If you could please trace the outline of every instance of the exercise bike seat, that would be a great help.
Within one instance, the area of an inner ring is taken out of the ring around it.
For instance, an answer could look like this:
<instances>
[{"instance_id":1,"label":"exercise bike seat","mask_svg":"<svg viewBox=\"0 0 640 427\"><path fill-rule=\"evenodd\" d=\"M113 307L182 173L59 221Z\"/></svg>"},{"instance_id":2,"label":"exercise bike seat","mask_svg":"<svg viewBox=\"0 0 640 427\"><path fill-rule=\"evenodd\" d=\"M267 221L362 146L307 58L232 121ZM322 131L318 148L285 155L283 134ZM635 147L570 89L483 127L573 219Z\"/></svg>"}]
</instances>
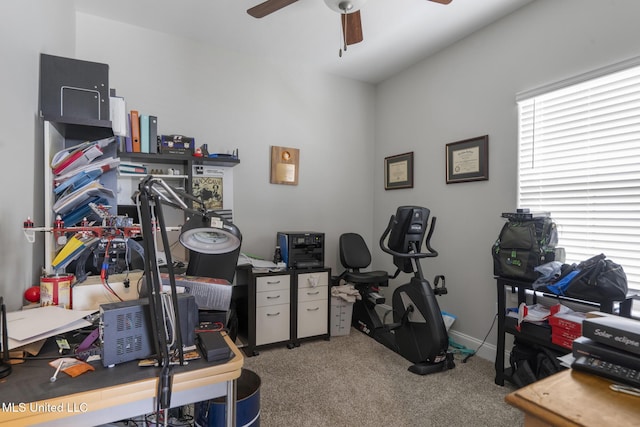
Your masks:
<instances>
[{"instance_id":1,"label":"exercise bike seat","mask_svg":"<svg viewBox=\"0 0 640 427\"><path fill-rule=\"evenodd\" d=\"M389 274L385 271L359 271L368 267L371 263L371 254L362 236L356 233L343 233L339 239L339 245L340 259L343 266L346 270L338 277L355 285L388 286Z\"/></svg>"}]
</instances>

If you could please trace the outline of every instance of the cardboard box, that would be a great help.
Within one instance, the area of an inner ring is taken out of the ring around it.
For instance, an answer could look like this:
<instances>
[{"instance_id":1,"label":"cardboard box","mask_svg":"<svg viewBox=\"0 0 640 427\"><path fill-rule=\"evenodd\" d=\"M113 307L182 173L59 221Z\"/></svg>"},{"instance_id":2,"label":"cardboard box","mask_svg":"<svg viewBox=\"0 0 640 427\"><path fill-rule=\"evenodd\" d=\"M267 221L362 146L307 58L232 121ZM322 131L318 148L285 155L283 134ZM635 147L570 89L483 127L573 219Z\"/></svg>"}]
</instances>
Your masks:
<instances>
[{"instance_id":1,"label":"cardboard box","mask_svg":"<svg viewBox=\"0 0 640 427\"><path fill-rule=\"evenodd\" d=\"M571 350L572 348L573 343L573 339L568 338L552 333L551 339L552 343L568 349Z\"/></svg>"},{"instance_id":2,"label":"cardboard box","mask_svg":"<svg viewBox=\"0 0 640 427\"><path fill-rule=\"evenodd\" d=\"M560 328L579 336L582 334L582 323L586 317L586 313L575 312L570 313L559 313L549 317L549 323L552 327L552 331L555 328Z\"/></svg>"},{"instance_id":3,"label":"cardboard box","mask_svg":"<svg viewBox=\"0 0 640 427\"><path fill-rule=\"evenodd\" d=\"M640 321L638 320L616 316L600 316L598 317L591 317L585 320L583 324L583 332L584 336L603 344L640 355Z\"/></svg>"}]
</instances>

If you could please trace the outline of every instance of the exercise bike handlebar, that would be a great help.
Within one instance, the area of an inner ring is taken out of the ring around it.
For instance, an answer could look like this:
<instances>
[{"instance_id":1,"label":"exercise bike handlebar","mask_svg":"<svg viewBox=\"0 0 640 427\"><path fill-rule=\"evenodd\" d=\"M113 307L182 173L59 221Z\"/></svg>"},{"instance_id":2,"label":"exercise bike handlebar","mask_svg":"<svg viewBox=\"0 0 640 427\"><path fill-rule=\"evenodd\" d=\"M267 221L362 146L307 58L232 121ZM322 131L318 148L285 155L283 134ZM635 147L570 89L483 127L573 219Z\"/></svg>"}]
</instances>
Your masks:
<instances>
[{"instance_id":1,"label":"exercise bike handlebar","mask_svg":"<svg viewBox=\"0 0 640 427\"><path fill-rule=\"evenodd\" d=\"M380 246L383 251L396 257L406 258L410 258L414 259L418 258L437 257L439 253L429 244L434 231L436 221L436 217L432 217L431 223L425 241L425 245L428 251L425 253L416 252L410 253L405 253L397 252L385 245L385 241L392 228L395 217L392 215L386 229L380 239ZM414 251L418 248L414 241Z\"/></svg>"}]
</instances>

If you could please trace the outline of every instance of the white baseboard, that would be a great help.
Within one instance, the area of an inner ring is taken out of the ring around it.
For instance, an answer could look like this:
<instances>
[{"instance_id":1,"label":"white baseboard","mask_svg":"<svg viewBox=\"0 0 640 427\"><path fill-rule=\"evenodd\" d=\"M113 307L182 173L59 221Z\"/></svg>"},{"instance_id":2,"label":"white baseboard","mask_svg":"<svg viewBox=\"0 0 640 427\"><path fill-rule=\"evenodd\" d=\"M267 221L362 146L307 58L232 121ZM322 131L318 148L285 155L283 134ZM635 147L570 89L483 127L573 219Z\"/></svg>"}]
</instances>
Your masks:
<instances>
[{"instance_id":1,"label":"white baseboard","mask_svg":"<svg viewBox=\"0 0 640 427\"><path fill-rule=\"evenodd\" d=\"M460 344L472 350L477 351L476 356L494 363L497 349L495 345L486 342L479 348L482 342L476 338L459 332L452 329L448 331L451 340L458 344ZM508 360L508 353L505 348L505 360Z\"/></svg>"}]
</instances>

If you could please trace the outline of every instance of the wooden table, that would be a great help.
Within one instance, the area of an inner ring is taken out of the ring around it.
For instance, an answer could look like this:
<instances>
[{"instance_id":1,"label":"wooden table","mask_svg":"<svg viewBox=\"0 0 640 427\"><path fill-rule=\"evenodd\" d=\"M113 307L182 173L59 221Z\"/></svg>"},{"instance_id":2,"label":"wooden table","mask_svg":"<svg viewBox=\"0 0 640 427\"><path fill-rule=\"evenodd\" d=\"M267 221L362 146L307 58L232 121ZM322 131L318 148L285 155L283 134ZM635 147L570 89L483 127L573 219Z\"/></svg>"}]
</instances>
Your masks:
<instances>
[{"instance_id":1,"label":"wooden table","mask_svg":"<svg viewBox=\"0 0 640 427\"><path fill-rule=\"evenodd\" d=\"M640 426L640 397L612 391L608 386L613 383L605 378L574 370L568 369L522 388L507 395L504 400L525 413L525 427L560 426L592 426L596 427L609 426Z\"/></svg>"},{"instance_id":2,"label":"wooden table","mask_svg":"<svg viewBox=\"0 0 640 427\"><path fill-rule=\"evenodd\" d=\"M13 373L0 383L0 424L20 426L39 424L67 426L93 426L154 412L159 368L140 368L134 360L108 369L96 365L94 370L73 379L61 373L53 384L48 379L54 372L47 362L33 360L14 366ZM240 375L244 360L241 352L223 332L233 355L228 362L220 364L209 363L202 359L190 362L185 366L174 366L171 406L175 407L228 395L231 404L227 405L227 426L235 426L236 380Z\"/></svg>"}]
</instances>

